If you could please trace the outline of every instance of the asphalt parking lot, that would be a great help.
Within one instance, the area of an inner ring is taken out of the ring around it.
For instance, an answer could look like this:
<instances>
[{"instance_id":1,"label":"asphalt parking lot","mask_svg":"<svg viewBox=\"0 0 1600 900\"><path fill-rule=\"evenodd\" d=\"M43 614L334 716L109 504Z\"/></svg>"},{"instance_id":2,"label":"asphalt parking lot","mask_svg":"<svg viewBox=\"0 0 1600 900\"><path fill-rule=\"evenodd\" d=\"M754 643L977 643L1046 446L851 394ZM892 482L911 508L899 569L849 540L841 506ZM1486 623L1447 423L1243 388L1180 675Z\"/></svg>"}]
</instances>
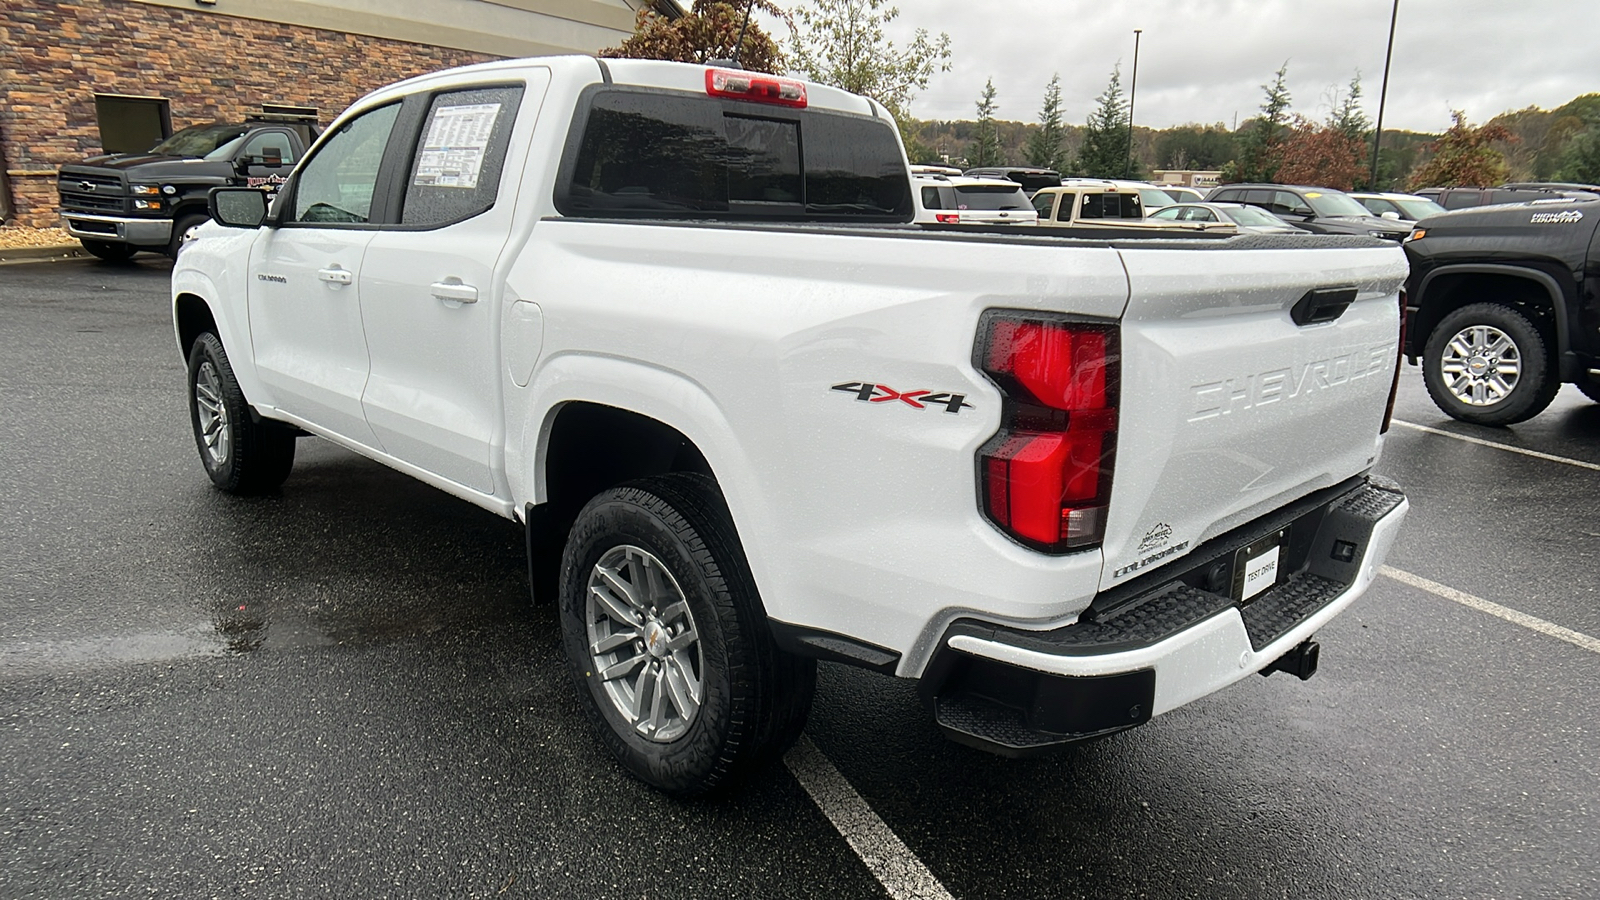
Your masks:
<instances>
[{"instance_id":1,"label":"asphalt parking lot","mask_svg":"<svg viewBox=\"0 0 1600 900\"><path fill-rule=\"evenodd\" d=\"M166 299L168 262L144 255L130 268L89 260L0 266L0 427L7 470L0 487L0 897L1152 897L1600 897L1600 547L1600 407L1567 387L1543 416L1508 431L1463 427L1436 411L1409 367L1381 471L1405 485L1414 507L1383 579L1322 633L1322 671L1311 681L1254 678L1122 735L1035 760L1007 761L944 742L917 704L912 683L824 664L805 744L739 795L689 804L667 800L624 775L590 736L564 669L552 610L529 606L517 527L322 441L302 440L295 472L279 496L243 501L213 491L194 454Z\"/></svg>"}]
</instances>

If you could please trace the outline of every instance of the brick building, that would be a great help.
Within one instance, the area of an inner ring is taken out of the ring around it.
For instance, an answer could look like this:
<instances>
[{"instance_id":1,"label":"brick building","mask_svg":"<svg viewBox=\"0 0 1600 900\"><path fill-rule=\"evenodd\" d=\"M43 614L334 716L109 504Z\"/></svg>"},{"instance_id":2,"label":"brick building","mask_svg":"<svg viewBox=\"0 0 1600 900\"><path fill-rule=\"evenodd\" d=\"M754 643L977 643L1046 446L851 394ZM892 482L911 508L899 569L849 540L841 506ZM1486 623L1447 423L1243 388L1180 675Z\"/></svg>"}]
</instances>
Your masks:
<instances>
[{"instance_id":1,"label":"brick building","mask_svg":"<svg viewBox=\"0 0 1600 900\"><path fill-rule=\"evenodd\" d=\"M239 120L265 103L317 107L324 123L367 91L411 75L495 58L595 51L618 43L633 31L637 8L649 4L674 17L683 13L672 0L402 0L379 4L364 0L5 0L0 3L0 215L7 224L56 224L55 170L62 164L107 150L135 150L150 146L116 146L198 123Z\"/></svg>"}]
</instances>

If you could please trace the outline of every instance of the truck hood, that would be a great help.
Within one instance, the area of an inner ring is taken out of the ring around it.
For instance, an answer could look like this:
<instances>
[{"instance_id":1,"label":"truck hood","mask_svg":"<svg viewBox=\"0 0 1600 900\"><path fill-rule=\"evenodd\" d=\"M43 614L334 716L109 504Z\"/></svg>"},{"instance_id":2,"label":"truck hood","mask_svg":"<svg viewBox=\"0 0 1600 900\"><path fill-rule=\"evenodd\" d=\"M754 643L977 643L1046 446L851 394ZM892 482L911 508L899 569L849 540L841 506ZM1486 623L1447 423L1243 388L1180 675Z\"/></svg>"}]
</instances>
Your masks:
<instances>
[{"instance_id":1,"label":"truck hood","mask_svg":"<svg viewBox=\"0 0 1600 900\"><path fill-rule=\"evenodd\" d=\"M217 174L228 175L231 171L231 164L223 159L219 161L148 154L115 154L92 157L62 168L89 168L124 172L130 181L145 179L158 180L166 177Z\"/></svg>"}]
</instances>

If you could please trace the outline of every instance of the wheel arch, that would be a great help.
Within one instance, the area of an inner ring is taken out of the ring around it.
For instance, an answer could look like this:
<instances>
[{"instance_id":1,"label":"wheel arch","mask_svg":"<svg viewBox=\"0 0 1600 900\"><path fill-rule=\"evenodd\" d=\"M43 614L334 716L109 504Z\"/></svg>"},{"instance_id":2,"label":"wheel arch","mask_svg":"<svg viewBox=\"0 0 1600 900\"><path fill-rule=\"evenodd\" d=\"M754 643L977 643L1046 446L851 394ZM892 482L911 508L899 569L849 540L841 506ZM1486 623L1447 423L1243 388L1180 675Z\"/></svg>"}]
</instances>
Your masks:
<instances>
[{"instance_id":1,"label":"wheel arch","mask_svg":"<svg viewBox=\"0 0 1600 900\"><path fill-rule=\"evenodd\" d=\"M1419 287L1419 303L1407 336L1406 355L1420 357L1434 328L1453 311L1474 303L1487 302L1511 306L1532 313L1535 325L1548 332L1554 361L1559 362L1569 347L1569 326L1564 291L1555 278L1543 271L1521 266L1482 264L1441 266L1425 275Z\"/></svg>"},{"instance_id":2,"label":"wheel arch","mask_svg":"<svg viewBox=\"0 0 1600 900\"><path fill-rule=\"evenodd\" d=\"M189 292L181 292L174 297L174 321L177 344L181 356L186 362L195 342L201 334L207 332L217 333L219 329L216 320L208 303L197 294Z\"/></svg>"}]
</instances>

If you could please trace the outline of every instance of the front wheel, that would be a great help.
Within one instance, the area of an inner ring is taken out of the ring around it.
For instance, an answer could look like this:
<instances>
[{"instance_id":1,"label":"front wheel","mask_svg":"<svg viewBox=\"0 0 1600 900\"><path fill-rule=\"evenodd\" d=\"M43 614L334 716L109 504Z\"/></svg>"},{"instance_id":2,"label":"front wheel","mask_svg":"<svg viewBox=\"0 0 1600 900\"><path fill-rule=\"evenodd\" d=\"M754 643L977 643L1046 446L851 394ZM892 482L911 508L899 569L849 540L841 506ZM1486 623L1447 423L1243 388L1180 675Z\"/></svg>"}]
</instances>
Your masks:
<instances>
[{"instance_id":1,"label":"front wheel","mask_svg":"<svg viewBox=\"0 0 1600 900\"><path fill-rule=\"evenodd\" d=\"M127 262L137 252L137 248L125 243L104 241L88 239L80 239L81 244L87 252L96 257L107 262L120 263Z\"/></svg>"},{"instance_id":2,"label":"front wheel","mask_svg":"<svg viewBox=\"0 0 1600 900\"><path fill-rule=\"evenodd\" d=\"M1528 420L1549 406L1561 384L1545 341L1535 324L1515 308L1495 303L1471 304L1449 314L1432 330L1424 349L1424 382L1433 400L1442 411L1459 420L1486 426L1505 426Z\"/></svg>"},{"instance_id":3,"label":"front wheel","mask_svg":"<svg viewBox=\"0 0 1600 900\"><path fill-rule=\"evenodd\" d=\"M244 495L264 493L280 486L292 468L295 449L295 433L269 422L254 420L219 339L208 331L197 338L189 355L188 372L189 402L193 432L203 464L213 483L225 492Z\"/></svg>"},{"instance_id":4,"label":"front wheel","mask_svg":"<svg viewBox=\"0 0 1600 900\"><path fill-rule=\"evenodd\" d=\"M583 508L570 534L563 557L560 590L560 619L567 655L587 713L607 748L633 774L659 789L678 796L695 796L735 781L776 757L799 737L814 693L816 661L787 654L774 644L742 547L714 480L683 473L649 478L600 493Z\"/></svg>"}]
</instances>

